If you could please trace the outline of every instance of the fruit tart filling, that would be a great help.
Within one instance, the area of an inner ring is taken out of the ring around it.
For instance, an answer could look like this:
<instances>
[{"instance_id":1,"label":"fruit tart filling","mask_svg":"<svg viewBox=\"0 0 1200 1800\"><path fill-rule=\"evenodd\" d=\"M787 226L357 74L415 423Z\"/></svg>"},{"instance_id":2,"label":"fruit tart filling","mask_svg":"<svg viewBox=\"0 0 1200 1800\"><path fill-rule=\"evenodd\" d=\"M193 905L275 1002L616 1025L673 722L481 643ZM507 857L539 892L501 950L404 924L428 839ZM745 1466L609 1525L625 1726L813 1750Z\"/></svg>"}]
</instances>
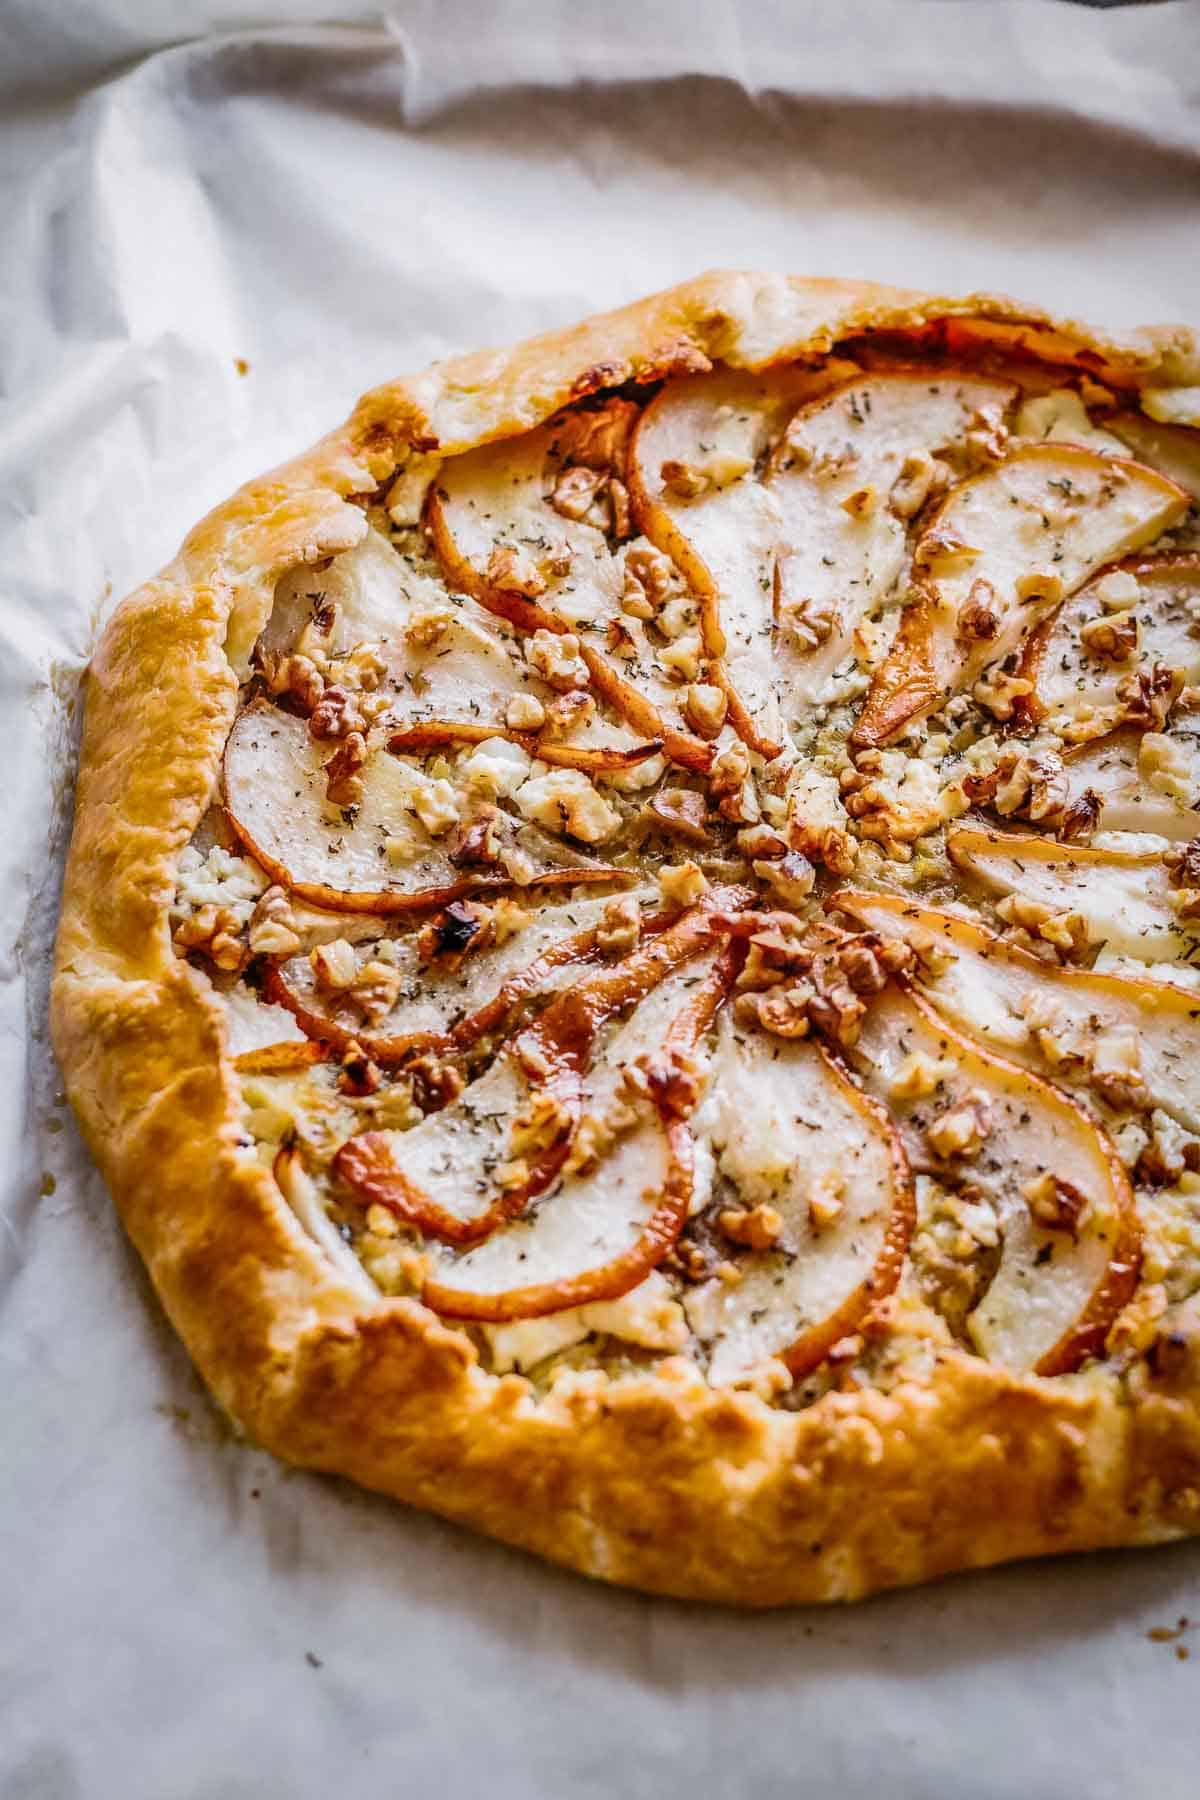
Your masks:
<instances>
[{"instance_id":1,"label":"fruit tart filling","mask_svg":"<svg viewBox=\"0 0 1200 1800\"><path fill-rule=\"evenodd\" d=\"M301 1227L364 1295L415 1298L472 1337L485 1367L548 1387L588 1371L689 1373L796 1408L837 1387L926 1378L941 1357L961 1353L1048 1380L1130 1372L1172 1340L1200 1273L1200 438L1085 373L928 335L845 344L822 360L749 374L702 365L647 386L601 391L528 432L446 460L422 452L365 504L358 545L284 577L250 663L210 810L181 860L171 919L175 945L220 994L242 1103L241 1156L265 1163Z\"/></svg>"}]
</instances>

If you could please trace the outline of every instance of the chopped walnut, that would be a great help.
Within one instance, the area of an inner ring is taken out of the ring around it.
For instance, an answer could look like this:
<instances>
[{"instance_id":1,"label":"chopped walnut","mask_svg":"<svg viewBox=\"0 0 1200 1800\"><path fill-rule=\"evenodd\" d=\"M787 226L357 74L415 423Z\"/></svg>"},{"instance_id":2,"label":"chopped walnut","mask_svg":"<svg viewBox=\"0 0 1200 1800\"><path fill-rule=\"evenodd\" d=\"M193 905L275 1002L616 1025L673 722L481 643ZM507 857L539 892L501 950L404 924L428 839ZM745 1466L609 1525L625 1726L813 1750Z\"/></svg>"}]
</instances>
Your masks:
<instances>
[{"instance_id":1,"label":"chopped walnut","mask_svg":"<svg viewBox=\"0 0 1200 1800\"><path fill-rule=\"evenodd\" d=\"M674 497L682 499L692 499L704 492L709 485L709 477L693 465L674 459L668 459L661 464L660 478L666 491Z\"/></svg>"},{"instance_id":2,"label":"chopped walnut","mask_svg":"<svg viewBox=\"0 0 1200 1800\"><path fill-rule=\"evenodd\" d=\"M721 687L707 683L694 683L689 686L684 706L684 713L689 726L701 737L711 741L718 736L724 724L728 706L727 695Z\"/></svg>"},{"instance_id":3,"label":"chopped walnut","mask_svg":"<svg viewBox=\"0 0 1200 1800\"><path fill-rule=\"evenodd\" d=\"M788 851L780 858L757 858L752 861L752 871L770 887L777 899L789 905L798 905L811 893L815 883L815 870L811 862L799 851Z\"/></svg>"},{"instance_id":4,"label":"chopped walnut","mask_svg":"<svg viewBox=\"0 0 1200 1800\"><path fill-rule=\"evenodd\" d=\"M624 660L640 661L647 648L647 642L641 624L614 615L606 623L606 648L614 655Z\"/></svg>"},{"instance_id":5,"label":"chopped walnut","mask_svg":"<svg viewBox=\"0 0 1200 1800\"><path fill-rule=\"evenodd\" d=\"M1063 842L1086 842L1094 832L1102 809L1101 799L1094 789L1087 788L1063 812L1057 826L1057 834Z\"/></svg>"},{"instance_id":6,"label":"chopped walnut","mask_svg":"<svg viewBox=\"0 0 1200 1800\"><path fill-rule=\"evenodd\" d=\"M594 718L598 710L594 695L576 688L558 695L547 704L544 731L549 740L561 739L584 727Z\"/></svg>"},{"instance_id":7,"label":"chopped walnut","mask_svg":"<svg viewBox=\"0 0 1200 1800\"><path fill-rule=\"evenodd\" d=\"M1011 720L1018 709L1019 703L1027 699L1034 691L1034 683L1028 679L1006 673L1001 667L989 672L976 683L972 691L976 701L998 719L1004 722Z\"/></svg>"},{"instance_id":8,"label":"chopped walnut","mask_svg":"<svg viewBox=\"0 0 1200 1800\"><path fill-rule=\"evenodd\" d=\"M973 583L958 619L958 636L971 641L989 641L995 638L999 630L1000 612L996 591L990 582L980 578Z\"/></svg>"},{"instance_id":9,"label":"chopped walnut","mask_svg":"<svg viewBox=\"0 0 1200 1800\"><path fill-rule=\"evenodd\" d=\"M857 866L858 846L850 830L849 816L838 790L838 784L832 776L810 766L800 770L789 779L786 802L786 835L790 847L814 863L826 866L833 874L848 875Z\"/></svg>"},{"instance_id":10,"label":"chopped walnut","mask_svg":"<svg viewBox=\"0 0 1200 1800\"><path fill-rule=\"evenodd\" d=\"M1200 888L1200 836L1181 844L1173 845L1163 852L1162 860L1172 886L1183 888Z\"/></svg>"},{"instance_id":11,"label":"chopped walnut","mask_svg":"<svg viewBox=\"0 0 1200 1800\"><path fill-rule=\"evenodd\" d=\"M466 1084L462 1072L452 1063L445 1061L430 1052L407 1065L406 1072L411 1082L413 1098L422 1113L427 1114L453 1103L464 1090Z\"/></svg>"},{"instance_id":12,"label":"chopped walnut","mask_svg":"<svg viewBox=\"0 0 1200 1800\"><path fill-rule=\"evenodd\" d=\"M579 653L579 638L573 633L558 633L540 628L525 643L526 659L532 671L558 692L564 693L571 689L586 687L588 680L588 670Z\"/></svg>"},{"instance_id":13,"label":"chopped walnut","mask_svg":"<svg viewBox=\"0 0 1200 1800\"><path fill-rule=\"evenodd\" d=\"M609 902L596 929L596 944L604 954L623 954L635 948L640 938L642 926L641 909L635 897L627 895L618 897Z\"/></svg>"},{"instance_id":14,"label":"chopped walnut","mask_svg":"<svg viewBox=\"0 0 1200 1800\"><path fill-rule=\"evenodd\" d=\"M1076 911L1056 909L1018 894L1011 894L997 902L997 914L1005 923L1058 950L1067 958L1079 957L1088 948L1088 932L1086 920Z\"/></svg>"},{"instance_id":15,"label":"chopped walnut","mask_svg":"<svg viewBox=\"0 0 1200 1800\"><path fill-rule=\"evenodd\" d=\"M1051 1067L1086 1067L1092 1053L1092 1041L1086 1026L1074 1017L1051 995L1033 989L1022 998L1021 1012L1028 1030L1043 1057Z\"/></svg>"},{"instance_id":16,"label":"chopped walnut","mask_svg":"<svg viewBox=\"0 0 1200 1800\"><path fill-rule=\"evenodd\" d=\"M494 867L501 859L500 831L501 825L498 809L491 805L484 805L462 829L455 844L449 851L449 860L455 867Z\"/></svg>"},{"instance_id":17,"label":"chopped walnut","mask_svg":"<svg viewBox=\"0 0 1200 1800\"><path fill-rule=\"evenodd\" d=\"M723 1234L733 1242L758 1252L770 1251L775 1245L783 1231L783 1218L776 1209L762 1202L750 1209L740 1208L725 1208L718 1213L717 1224Z\"/></svg>"},{"instance_id":18,"label":"chopped walnut","mask_svg":"<svg viewBox=\"0 0 1200 1800\"><path fill-rule=\"evenodd\" d=\"M1132 611L1098 616L1084 625L1079 633L1081 645L1088 654L1099 659L1115 663L1126 662L1134 656L1139 648L1140 630L1138 619Z\"/></svg>"},{"instance_id":19,"label":"chopped walnut","mask_svg":"<svg viewBox=\"0 0 1200 1800\"><path fill-rule=\"evenodd\" d=\"M689 860L677 865L665 865L659 872L659 886L663 901L668 905L683 908L693 906L710 887L702 871L694 861Z\"/></svg>"},{"instance_id":20,"label":"chopped walnut","mask_svg":"<svg viewBox=\"0 0 1200 1800\"><path fill-rule=\"evenodd\" d=\"M358 1042L352 1042L343 1054L337 1084L340 1091L355 1097L365 1097L377 1092L382 1082L381 1071Z\"/></svg>"},{"instance_id":21,"label":"chopped walnut","mask_svg":"<svg viewBox=\"0 0 1200 1800\"><path fill-rule=\"evenodd\" d=\"M830 1170L815 1180L809 1196L809 1219L814 1232L820 1232L835 1224L844 1210L845 1177ZM840 1340L843 1344L856 1341L859 1351L862 1346L862 1339L855 1340Z\"/></svg>"},{"instance_id":22,"label":"chopped walnut","mask_svg":"<svg viewBox=\"0 0 1200 1800\"><path fill-rule=\"evenodd\" d=\"M926 451L918 450L906 455L892 488L889 500L890 509L897 517L906 521L913 518L929 500L944 491L950 479L950 471Z\"/></svg>"},{"instance_id":23,"label":"chopped walnut","mask_svg":"<svg viewBox=\"0 0 1200 1800\"><path fill-rule=\"evenodd\" d=\"M756 1027L787 1040L807 1037L810 1031L809 1007L815 996L813 988L806 982L787 988L780 985L763 992L750 992L739 995L735 1003L734 1016L739 1023ZM864 1009L857 1003L860 1018Z\"/></svg>"},{"instance_id":24,"label":"chopped walnut","mask_svg":"<svg viewBox=\"0 0 1200 1800\"><path fill-rule=\"evenodd\" d=\"M511 730L532 731L539 731L546 722L546 712L541 700L531 694L521 693L513 696L507 704L505 715L505 723Z\"/></svg>"},{"instance_id":25,"label":"chopped walnut","mask_svg":"<svg viewBox=\"0 0 1200 1800\"><path fill-rule=\"evenodd\" d=\"M342 937L316 947L310 954L309 959L319 987L334 993L343 993L351 987L358 973L358 966L353 947L349 941Z\"/></svg>"},{"instance_id":26,"label":"chopped walnut","mask_svg":"<svg viewBox=\"0 0 1200 1800\"><path fill-rule=\"evenodd\" d=\"M736 846L741 855L752 861L781 859L786 856L788 849L787 841L768 825L761 823L741 829L736 835Z\"/></svg>"},{"instance_id":27,"label":"chopped walnut","mask_svg":"<svg viewBox=\"0 0 1200 1800\"><path fill-rule=\"evenodd\" d=\"M341 688L327 688L309 714L308 731L313 738L348 738L353 731L361 733L367 729L367 721L363 717L357 697Z\"/></svg>"},{"instance_id":28,"label":"chopped walnut","mask_svg":"<svg viewBox=\"0 0 1200 1800\"><path fill-rule=\"evenodd\" d=\"M511 546L497 546L492 550L485 572L487 581L494 587L535 599L546 592L546 582L533 560L527 553Z\"/></svg>"},{"instance_id":29,"label":"chopped walnut","mask_svg":"<svg viewBox=\"0 0 1200 1800\"><path fill-rule=\"evenodd\" d=\"M466 956L487 948L495 941L496 933L493 914L487 909L468 900L456 900L451 902L423 925L417 935L418 956L424 965L436 961L452 971L457 970Z\"/></svg>"},{"instance_id":30,"label":"chopped walnut","mask_svg":"<svg viewBox=\"0 0 1200 1800\"><path fill-rule=\"evenodd\" d=\"M1139 1034L1134 1026L1117 1026L1104 1031L1095 1042L1090 1059L1090 1080L1105 1100L1116 1109L1144 1110L1150 1099L1142 1077Z\"/></svg>"},{"instance_id":31,"label":"chopped walnut","mask_svg":"<svg viewBox=\"0 0 1200 1800\"><path fill-rule=\"evenodd\" d=\"M859 753L856 766L843 770L839 780L846 812L856 820L861 835L880 842L888 856L902 860L911 858L911 844L942 823L942 804L936 768L930 763L897 750L868 750Z\"/></svg>"},{"instance_id":32,"label":"chopped walnut","mask_svg":"<svg viewBox=\"0 0 1200 1800\"><path fill-rule=\"evenodd\" d=\"M961 1102L948 1108L936 1117L925 1129L925 1138L935 1155L946 1161L957 1159L970 1160L978 1155L992 1128L990 1110L982 1093L971 1093Z\"/></svg>"},{"instance_id":33,"label":"chopped walnut","mask_svg":"<svg viewBox=\"0 0 1200 1800\"><path fill-rule=\"evenodd\" d=\"M510 1132L510 1148L513 1158L537 1157L564 1140L574 1124L571 1111L559 1098L544 1090L533 1092L514 1118Z\"/></svg>"},{"instance_id":34,"label":"chopped walnut","mask_svg":"<svg viewBox=\"0 0 1200 1800\"><path fill-rule=\"evenodd\" d=\"M773 612L776 624L790 633L804 651L812 651L829 640L838 624L838 613L834 606L818 603L808 596L792 594L789 589L789 572L795 559L793 553L781 552L776 558L774 569Z\"/></svg>"},{"instance_id":35,"label":"chopped walnut","mask_svg":"<svg viewBox=\"0 0 1200 1800\"><path fill-rule=\"evenodd\" d=\"M1121 708L1121 720L1136 728L1154 732L1163 731L1183 692L1186 682L1185 672L1157 662L1150 671L1139 670L1123 678L1117 689L1117 700Z\"/></svg>"},{"instance_id":36,"label":"chopped walnut","mask_svg":"<svg viewBox=\"0 0 1200 1800\"><path fill-rule=\"evenodd\" d=\"M283 957L295 954L301 947L301 939L295 928L296 923L288 896L283 887L273 884L259 899L250 918L247 941L250 954Z\"/></svg>"},{"instance_id":37,"label":"chopped walnut","mask_svg":"<svg viewBox=\"0 0 1200 1800\"><path fill-rule=\"evenodd\" d=\"M495 944L501 946L530 924L535 916L534 912L507 896L501 896L489 909Z\"/></svg>"},{"instance_id":38,"label":"chopped walnut","mask_svg":"<svg viewBox=\"0 0 1200 1800\"><path fill-rule=\"evenodd\" d=\"M292 654L280 658L264 661L263 672L269 692L276 697L285 695L296 701L302 710L310 712L321 699L325 686L325 677L310 657L299 654Z\"/></svg>"},{"instance_id":39,"label":"chopped walnut","mask_svg":"<svg viewBox=\"0 0 1200 1800\"><path fill-rule=\"evenodd\" d=\"M1022 750L1009 746L1002 751L990 770L966 776L962 783L964 793L973 803L988 802L1003 817L1022 816L1035 823L1053 821L1061 814L1068 798L1069 782L1061 759L1052 752Z\"/></svg>"},{"instance_id":40,"label":"chopped walnut","mask_svg":"<svg viewBox=\"0 0 1200 1800\"><path fill-rule=\"evenodd\" d=\"M709 1075L708 1064L694 1052L674 1045L668 1045L659 1052L643 1054L623 1071L623 1088L630 1098L648 1098L663 1112L674 1118L683 1118L693 1112L701 1097Z\"/></svg>"},{"instance_id":41,"label":"chopped walnut","mask_svg":"<svg viewBox=\"0 0 1200 1800\"><path fill-rule=\"evenodd\" d=\"M395 1005L402 985L401 972L395 964L377 959L369 959L361 965L348 991L349 997L362 1016L365 1025L375 1025L390 1013Z\"/></svg>"},{"instance_id":42,"label":"chopped walnut","mask_svg":"<svg viewBox=\"0 0 1200 1800\"><path fill-rule=\"evenodd\" d=\"M241 922L236 913L228 907L208 902L179 919L173 929L173 940L177 948L183 951L200 951L207 955L217 968L230 973L240 972L246 960L246 950L240 938Z\"/></svg>"},{"instance_id":43,"label":"chopped walnut","mask_svg":"<svg viewBox=\"0 0 1200 1800\"><path fill-rule=\"evenodd\" d=\"M757 823L761 817L761 807L752 777L749 752L741 740L734 740L716 755L709 772L709 787L721 815L736 824L749 825Z\"/></svg>"},{"instance_id":44,"label":"chopped walnut","mask_svg":"<svg viewBox=\"0 0 1200 1800\"><path fill-rule=\"evenodd\" d=\"M442 605L419 609L411 614L405 625L405 635L408 645L415 649L430 649L436 647L454 622L454 615L448 607Z\"/></svg>"},{"instance_id":45,"label":"chopped walnut","mask_svg":"<svg viewBox=\"0 0 1200 1800\"><path fill-rule=\"evenodd\" d=\"M1066 1231L1075 1237L1088 1205L1087 1197L1073 1184L1047 1170L1021 1188L1031 1216L1037 1224L1048 1230Z\"/></svg>"},{"instance_id":46,"label":"chopped walnut","mask_svg":"<svg viewBox=\"0 0 1200 1800\"><path fill-rule=\"evenodd\" d=\"M694 790L675 788L660 788L647 805L645 815L654 827L691 844L702 845L709 841L707 821L708 810L704 795Z\"/></svg>"},{"instance_id":47,"label":"chopped walnut","mask_svg":"<svg viewBox=\"0 0 1200 1800\"><path fill-rule=\"evenodd\" d=\"M651 606L651 616L657 613L671 596L676 584L676 576L673 564L665 554L648 545L632 546L626 553L624 566L627 579L634 581Z\"/></svg>"},{"instance_id":48,"label":"chopped walnut","mask_svg":"<svg viewBox=\"0 0 1200 1800\"><path fill-rule=\"evenodd\" d=\"M326 795L331 804L344 808L355 806L361 801L363 787L361 772L367 760L366 740L362 732L354 730L347 735L324 767L326 782Z\"/></svg>"},{"instance_id":49,"label":"chopped walnut","mask_svg":"<svg viewBox=\"0 0 1200 1800\"><path fill-rule=\"evenodd\" d=\"M581 521L590 510L606 483L606 476L602 471L575 466L561 472L549 503L562 516L573 521Z\"/></svg>"}]
</instances>

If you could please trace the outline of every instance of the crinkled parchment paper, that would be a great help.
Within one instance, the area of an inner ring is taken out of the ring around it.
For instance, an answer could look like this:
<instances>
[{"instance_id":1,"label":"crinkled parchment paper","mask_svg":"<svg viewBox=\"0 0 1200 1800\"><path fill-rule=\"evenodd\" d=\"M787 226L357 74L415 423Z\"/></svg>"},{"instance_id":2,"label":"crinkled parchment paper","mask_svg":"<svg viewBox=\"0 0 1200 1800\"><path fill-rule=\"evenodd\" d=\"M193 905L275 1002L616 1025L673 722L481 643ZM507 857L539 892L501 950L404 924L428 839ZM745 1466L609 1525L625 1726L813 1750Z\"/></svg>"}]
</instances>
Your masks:
<instances>
[{"instance_id":1,"label":"crinkled parchment paper","mask_svg":"<svg viewBox=\"0 0 1200 1800\"><path fill-rule=\"evenodd\" d=\"M318 26L324 6L267 6L250 25L227 8L132 0L0 0L0 689L4 702L0 887L8 917L0 964L0 1793L8 1800L239 1800L251 1796L647 1797L800 1794L918 1800L1194 1795L1200 1633L1161 1634L1200 1609L1200 1547L1060 1561L962 1579L845 1611L744 1618L611 1592L332 1481L289 1473L227 1435L174 1343L74 1133L44 1038L46 968L69 805L77 677L108 606L167 557L186 528L235 484L317 436L370 384L454 350L520 337L720 263L874 277L944 289L1001 288L1112 323L1200 317L1200 10L1180 3L1092 12L1055 3L635 3L402 5L384 21Z\"/></svg>"}]
</instances>

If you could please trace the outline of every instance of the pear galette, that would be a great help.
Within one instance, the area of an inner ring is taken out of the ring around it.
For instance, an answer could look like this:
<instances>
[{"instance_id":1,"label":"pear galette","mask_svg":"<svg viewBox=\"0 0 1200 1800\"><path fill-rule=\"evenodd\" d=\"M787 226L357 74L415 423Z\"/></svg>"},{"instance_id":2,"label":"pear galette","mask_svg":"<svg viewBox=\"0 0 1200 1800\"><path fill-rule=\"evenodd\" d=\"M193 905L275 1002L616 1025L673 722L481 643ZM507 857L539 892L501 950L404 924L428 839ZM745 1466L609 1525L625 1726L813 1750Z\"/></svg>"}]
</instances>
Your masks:
<instances>
[{"instance_id":1,"label":"pear galette","mask_svg":"<svg viewBox=\"0 0 1200 1800\"><path fill-rule=\"evenodd\" d=\"M220 1403L262 1443L619 1583L748 1604L834 1599L1032 1553L1169 1539L1200 1528L1200 364L1182 328L1108 337L996 298L957 300L839 282L721 273L509 351L466 356L374 392L313 452L245 488L195 529L175 562L116 611L93 664L54 992L54 1035L76 1111L168 1311Z\"/></svg>"}]
</instances>

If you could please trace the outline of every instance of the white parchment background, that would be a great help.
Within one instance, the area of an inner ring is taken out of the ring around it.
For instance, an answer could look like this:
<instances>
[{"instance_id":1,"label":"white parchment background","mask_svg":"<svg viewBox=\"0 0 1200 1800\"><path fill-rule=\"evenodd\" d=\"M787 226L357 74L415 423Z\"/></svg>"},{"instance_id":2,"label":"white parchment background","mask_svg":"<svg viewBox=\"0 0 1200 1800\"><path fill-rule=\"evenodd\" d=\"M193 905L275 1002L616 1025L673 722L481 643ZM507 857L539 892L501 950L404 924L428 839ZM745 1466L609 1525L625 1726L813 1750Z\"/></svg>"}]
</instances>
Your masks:
<instances>
[{"instance_id":1,"label":"white parchment background","mask_svg":"<svg viewBox=\"0 0 1200 1800\"><path fill-rule=\"evenodd\" d=\"M6 1800L237 1800L252 1796L624 1797L826 1795L842 1800L1106 1800L1194 1796L1200 1668L1145 1632L1200 1610L1200 1549L1070 1560L966 1578L847 1611L744 1618L607 1591L333 1482L289 1473L226 1438L167 1329L66 1116L40 1025L66 803L73 684L110 600L153 571L207 506L341 417L362 387L455 350L526 335L719 263L882 278L947 290L1000 287L1110 322L1200 317L1200 9L1179 3L1098 13L1046 3L636 3L400 5L385 22L320 27L327 6L269 6L249 21L227 7L0 0L0 743L0 891L13 918L0 957L0 1472L0 1795Z\"/></svg>"}]
</instances>

